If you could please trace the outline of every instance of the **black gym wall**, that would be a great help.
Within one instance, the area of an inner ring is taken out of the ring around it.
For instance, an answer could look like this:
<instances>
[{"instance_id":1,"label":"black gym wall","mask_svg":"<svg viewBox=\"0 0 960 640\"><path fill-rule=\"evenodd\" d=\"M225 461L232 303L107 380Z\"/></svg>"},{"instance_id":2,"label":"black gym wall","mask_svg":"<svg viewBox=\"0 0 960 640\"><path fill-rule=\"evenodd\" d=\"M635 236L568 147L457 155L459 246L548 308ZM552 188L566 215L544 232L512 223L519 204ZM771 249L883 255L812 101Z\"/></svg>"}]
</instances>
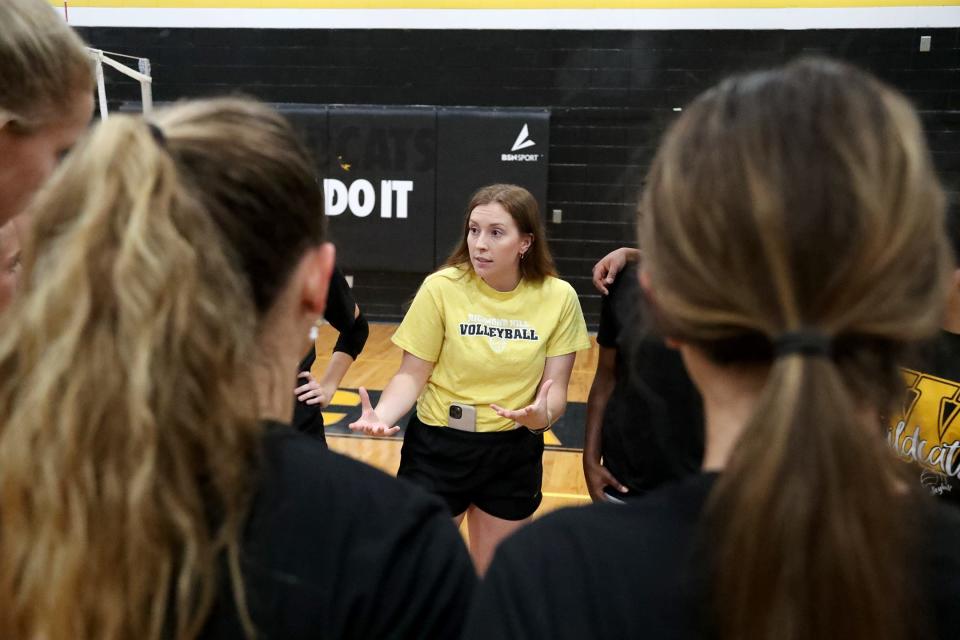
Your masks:
<instances>
[{"instance_id":1,"label":"black gym wall","mask_svg":"<svg viewBox=\"0 0 960 640\"><path fill-rule=\"evenodd\" d=\"M609 250L633 242L633 211L644 173L661 134L675 112L697 94L729 73L779 64L802 54L824 54L846 59L867 68L906 93L921 112L939 172L956 204L960 187L960 29L882 29L775 31L560 31L198 29L78 28L91 47L151 58L155 101L243 92L269 101L328 104L530 106L551 108L547 230L560 273L577 288L588 323L595 328L601 300L590 284L590 266ZM398 321L424 273L355 273L354 292L368 317L378 320ZM139 86L110 73L106 92L112 102L139 99ZM920 35L932 36L930 52L919 52ZM561 209L561 223L553 222L552 209Z\"/></svg>"}]
</instances>

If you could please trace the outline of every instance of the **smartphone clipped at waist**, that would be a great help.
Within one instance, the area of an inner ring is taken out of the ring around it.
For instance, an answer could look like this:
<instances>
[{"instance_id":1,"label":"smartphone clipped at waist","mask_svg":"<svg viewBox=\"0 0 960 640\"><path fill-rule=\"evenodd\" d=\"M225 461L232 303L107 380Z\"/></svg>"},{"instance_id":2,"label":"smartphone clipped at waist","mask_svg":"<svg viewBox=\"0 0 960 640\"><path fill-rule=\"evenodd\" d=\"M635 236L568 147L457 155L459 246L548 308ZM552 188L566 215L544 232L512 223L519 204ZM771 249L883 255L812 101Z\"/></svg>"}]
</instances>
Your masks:
<instances>
[{"instance_id":1,"label":"smartphone clipped at waist","mask_svg":"<svg viewBox=\"0 0 960 640\"><path fill-rule=\"evenodd\" d=\"M609 502L614 504L625 505L627 504L627 501L622 498L614 488L608 487L604 487L603 491L605 499Z\"/></svg>"},{"instance_id":2,"label":"smartphone clipped at waist","mask_svg":"<svg viewBox=\"0 0 960 640\"><path fill-rule=\"evenodd\" d=\"M476 409L474 406L460 403L450 403L448 413L448 427L461 431L468 432L476 432Z\"/></svg>"}]
</instances>

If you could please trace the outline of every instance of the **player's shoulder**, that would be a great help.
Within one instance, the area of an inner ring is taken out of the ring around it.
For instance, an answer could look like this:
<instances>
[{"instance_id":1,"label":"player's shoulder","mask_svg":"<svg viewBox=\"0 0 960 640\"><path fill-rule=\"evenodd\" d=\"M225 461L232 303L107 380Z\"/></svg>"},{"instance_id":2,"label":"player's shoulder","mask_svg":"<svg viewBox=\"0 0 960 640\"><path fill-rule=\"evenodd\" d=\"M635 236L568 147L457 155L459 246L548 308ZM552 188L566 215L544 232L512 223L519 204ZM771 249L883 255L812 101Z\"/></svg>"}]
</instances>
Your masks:
<instances>
[{"instance_id":1,"label":"player's shoulder","mask_svg":"<svg viewBox=\"0 0 960 640\"><path fill-rule=\"evenodd\" d=\"M552 296L576 297L576 292L572 285L562 278L555 276L546 276L541 282L533 286L546 294Z\"/></svg>"},{"instance_id":2,"label":"player's shoulder","mask_svg":"<svg viewBox=\"0 0 960 640\"><path fill-rule=\"evenodd\" d=\"M467 281L470 275L469 270L459 266L449 266L440 269L428 275L423 282L422 287L429 290L444 289Z\"/></svg>"}]
</instances>

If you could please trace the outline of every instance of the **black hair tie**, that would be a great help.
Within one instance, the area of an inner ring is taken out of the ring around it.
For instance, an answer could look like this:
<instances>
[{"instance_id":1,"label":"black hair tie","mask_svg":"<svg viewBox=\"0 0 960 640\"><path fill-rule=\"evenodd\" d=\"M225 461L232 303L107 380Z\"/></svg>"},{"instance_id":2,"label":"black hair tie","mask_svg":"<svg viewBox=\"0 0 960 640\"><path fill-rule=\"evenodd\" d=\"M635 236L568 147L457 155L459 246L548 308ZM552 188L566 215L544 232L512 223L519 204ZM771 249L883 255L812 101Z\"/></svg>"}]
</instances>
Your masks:
<instances>
[{"instance_id":1,"label":"black hair tie","mask_svg":"<svg viewBox=\"0 0 960 640\"><path fill-rule=\"evenodd\" d=\"M773 340L774 353L777 358L788 355L797 354L808 356L814 356L831 357L833 350L833 339L817 330L799 330L801 331L787 332L782 334Z\"/></svg>"},{"instance_id":2,"label":"black hair tie","mask_svg":"<svg viewBox=\"0 0 960 640\"><path fill-rule=\"evenodd\" d=\"M147 125L150 132L152 136L158 145L166 150L167 144L166 137L162 130L159 126L152 122L148 122Z\"/></svg>"}]
</instances>

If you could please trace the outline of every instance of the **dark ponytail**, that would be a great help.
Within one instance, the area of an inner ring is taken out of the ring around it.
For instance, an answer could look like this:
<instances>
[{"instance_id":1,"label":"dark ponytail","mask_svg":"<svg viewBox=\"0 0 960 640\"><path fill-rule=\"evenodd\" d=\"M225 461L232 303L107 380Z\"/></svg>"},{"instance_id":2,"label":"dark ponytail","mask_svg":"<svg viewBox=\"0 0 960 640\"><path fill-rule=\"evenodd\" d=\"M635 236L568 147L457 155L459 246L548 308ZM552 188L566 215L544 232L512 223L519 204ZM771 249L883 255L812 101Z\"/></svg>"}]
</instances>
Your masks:
<instances>
[{"instance_id":1,"label":"dark ponytail","mask_svg":"<svg viewBox=\"0 0 960 640\"><path fill-rule=\"evenodd\" d=\"M842 64L813 58L773 71L732 78L698 98L669 130L651 168L641 210L641 244L656 296L657 311L669 335L701 349L710 359L728 366L770 367L761 397L709 499L704 531L712 564L713 619L725 640L908 640L918 636L909 612L916 602L907 542L917 533L904 508L913 489L897 477L903 467L886 448L882 420L900 394L896 362L907 345L937 330L951 261L942 230L944 200L915 114L902 97L866 74ZM813 332L829 343L826 348L778 354L774 346L786 333Z\"/></svg>"},{"instance_id":2,"label":"dark ponytail","mask_svg":"<svg viewBox=\"0 0 960 640\"><path fill-rule=\"evenodd\" d=\"M877 412L864 413L845 382L850 375L875 376L874 372L841 366L830 358L797 354L774 359L756 414L743 433L712 494L708 509L708 529L716 549L713 579L715 610L722 638L797 640L807 638L902 640L915 637L907 627L906 604L916 600L903 563L911 531L900 507L911 485L897 481L897 469L881 435L882 429Z\"/></svg>"}]
</instances>

